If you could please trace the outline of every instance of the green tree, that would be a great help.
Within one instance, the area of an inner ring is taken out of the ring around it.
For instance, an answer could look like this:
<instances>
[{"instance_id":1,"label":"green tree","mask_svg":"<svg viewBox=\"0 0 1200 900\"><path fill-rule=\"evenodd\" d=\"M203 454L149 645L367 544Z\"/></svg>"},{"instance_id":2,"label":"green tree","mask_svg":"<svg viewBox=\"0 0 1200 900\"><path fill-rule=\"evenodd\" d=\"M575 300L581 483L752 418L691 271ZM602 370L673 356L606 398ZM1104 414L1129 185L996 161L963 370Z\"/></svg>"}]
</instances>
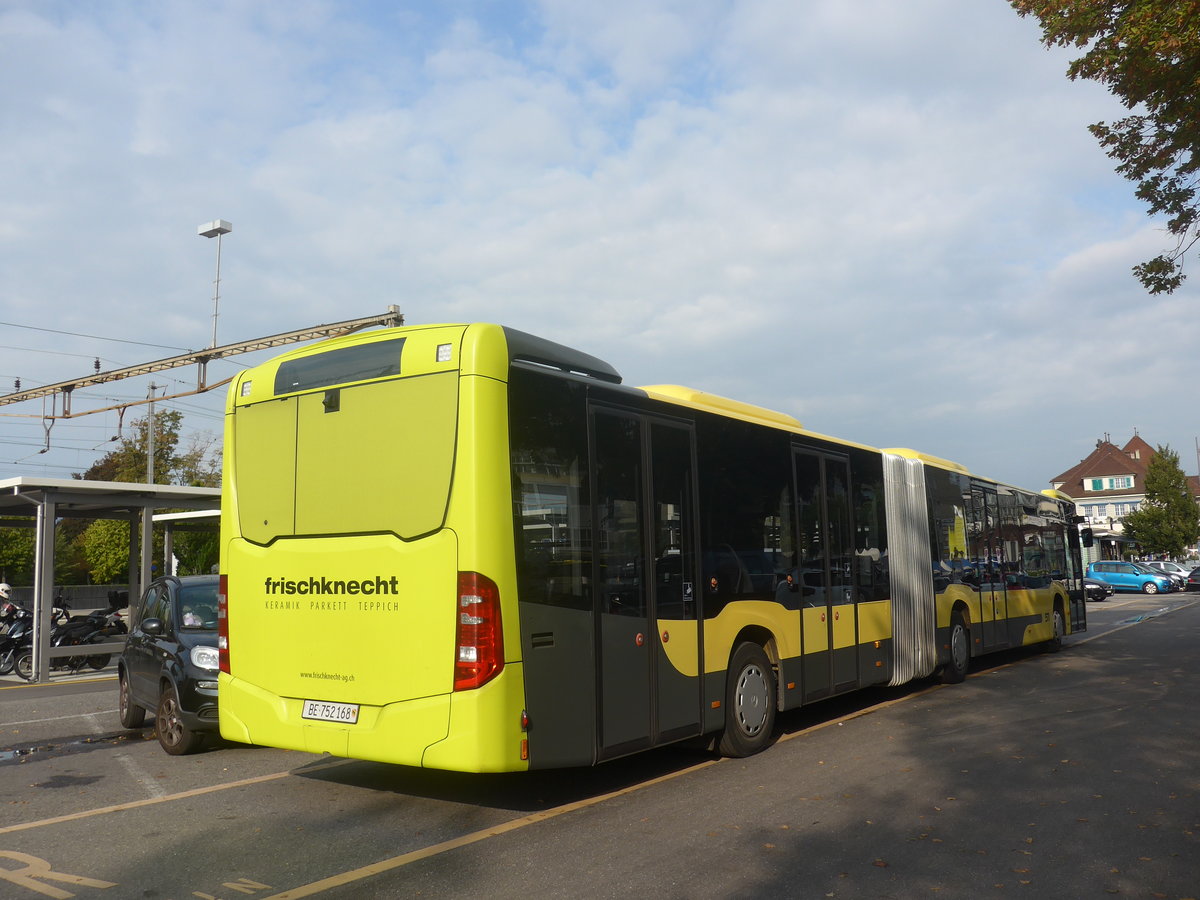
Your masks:
<instances>
[{"instance_id":1,"label":"green tree","mask_svg":"<svg viewBox=\"0 0 1200 900\"><path fill-rule=\"evenodd\" d=\"M34 527L0 527L0 579L12 584L30 584L33 579L36 536ZM34 521L30 519L31 526Z\"/></svg>"},{"instance_id":2,"label":"green tree","mask_svg":"<svg viewBox=\"0 0 1200 900\"><path fill-rule=\"evenodd\" d=\"M1145 482L1145 499L1135 511L1124 517L1125 533L1137 542L1146 553L1178 557L1200 537L1200 514L1184 473L1180 467L1178 455L1167 446L1159 446L1148 464Z\"/></svg>"},{"instance_id":3,"label":"green tree","mask_svg":"<svg viewBox=\"0 0 1200 900\"><path fill-rule=\"evenodd\" d=\"M88 564L91 577L95 583L104 584L127 580L129 573L130 526L128 521L107 519L99 519L92 522L83 533L79 541L82 553Z\"/></svg>"},{"instance_id":4,"label":"green tree","mask_svg":"<svg viewBox=\"0 0 1200 900\"><path fill-rule=\"evenodd\" d=\"M154 415L154 482L158 484L180 484L205 487L219 487L221 476L220 448L216 438L208 434L193 434L181 443L182 414L174 410L167 410ZM128 578L128 523L117 520L65 521L61 526L78 549L92 578L100 583ZM122 439L114 449L76 477L88 480L145 483L147 474L149 417L132 421L129 436ZM175 537L175 551L181 562L181 571L185 574L208 572L217 560L217 540L210 535L180 533ZM155 536L154 560L162 559L162 534Z\"/></svg>"},{"instance_id":5,"label":"green tree","mask_svg":"<svg viewBox=\"0 0 1200 900\"><path fill-rule=\"evenodd\" d=\"M1134 267L1133 272L1150 293L1173 292L1184 281L1183 258L1200 237L1200 209L1197 202L1200 172L1200 0L1009 0L1021 17L1033 15L1041 22L1044 45L1086 49L1083 55L1071 62L1066 73L1071 79L1086 78L1104 84L1132 114L1110 124L1101 121L1088 127L1109 156L1117 162L1116 171L1137 184L1136 196L1147 204L1150 216L1166 215L1168 232L1175 240L1174 248Z\"/></svg>"},{"instance_id":6,"label":"green tree","mask_svg":"<svg viewBox=\"0 0 1200 900\"><path fill-rule=\"evenodd\" d=\"M115 448L97 461L83 473L75 476L87 480L146 483L147 476L149 416L132 421L130 435L121 439ZM180 483L181 467L201 465L201 460L184 460L177 452L183 415L174 409L157 412L154 418L154 483L162 484Z\"/></svg>"},{"instance_id":7,"label":"green tree","mask_svg":"<svg viewBox=\"0 0 1200 900\"><path fill-rule=\"evenodd\" d=\"M210 574L219 561L219 536L215 531L209 532L176 532L174 536L173 549L174 556L178 559L178 571L180 575Z\"/></svg>"},{"instance_id":8,"label":"green tree","mask_svg":"<svg viewBox=\"0 0 1200 900\"><path fill-rule=\"evenodd\" d=\"M84 584L89 582L89 567L78 544L64 533L62 523L73 520L63 518L55 530L55 583L60 584Z\"/></svg>"}]
</instances>

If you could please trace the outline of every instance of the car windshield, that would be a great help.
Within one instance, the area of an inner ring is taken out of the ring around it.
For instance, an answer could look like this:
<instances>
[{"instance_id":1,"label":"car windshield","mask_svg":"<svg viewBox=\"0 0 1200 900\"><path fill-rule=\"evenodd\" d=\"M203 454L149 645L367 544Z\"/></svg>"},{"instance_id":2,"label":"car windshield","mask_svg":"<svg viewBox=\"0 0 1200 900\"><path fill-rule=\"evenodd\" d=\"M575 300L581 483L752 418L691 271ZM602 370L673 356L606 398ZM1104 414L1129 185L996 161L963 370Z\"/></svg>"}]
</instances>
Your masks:
<instances>
[{"instance_id":1,"label":"car windshield","mask_svg":"<svg viewBox=\"0 0 1200 900\"><path fill-rule=\"evenodd\" d=\"M1162 575L1162 572L1144 565L1133 563L1135 570L1143 574L1156 575Z\"/></svg>"},{"instance_id":2,"label":"car windshield","mask_svg":"<svg viewBox=\"0 0 1200 900\"><path fill-rule=\"evenodd\" d=\"M217 587L216 582L181 586L178 592L179 620L181 627L187 630L208 631L217 631L216 599Z\"/></svg>"}]
</instances>

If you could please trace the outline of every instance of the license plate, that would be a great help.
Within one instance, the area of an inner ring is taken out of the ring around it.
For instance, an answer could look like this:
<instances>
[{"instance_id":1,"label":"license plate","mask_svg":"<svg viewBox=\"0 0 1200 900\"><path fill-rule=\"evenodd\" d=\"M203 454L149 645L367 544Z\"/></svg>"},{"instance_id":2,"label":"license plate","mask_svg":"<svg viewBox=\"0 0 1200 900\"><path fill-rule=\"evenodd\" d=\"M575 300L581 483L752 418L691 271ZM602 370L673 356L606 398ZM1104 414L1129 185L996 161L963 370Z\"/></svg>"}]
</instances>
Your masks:
<instances>
[{"instance_id":1,"label":"license plate","mask_svg":"<svg viewBox=\"0 0 1200 900\"><path fill-rule=\"evenodd\" d=\"M336 703L311 700L304 700L301 716L306 719L332 722L344 724L357 724L359 712L359 704Z\"/></svg>"}]
</instances>

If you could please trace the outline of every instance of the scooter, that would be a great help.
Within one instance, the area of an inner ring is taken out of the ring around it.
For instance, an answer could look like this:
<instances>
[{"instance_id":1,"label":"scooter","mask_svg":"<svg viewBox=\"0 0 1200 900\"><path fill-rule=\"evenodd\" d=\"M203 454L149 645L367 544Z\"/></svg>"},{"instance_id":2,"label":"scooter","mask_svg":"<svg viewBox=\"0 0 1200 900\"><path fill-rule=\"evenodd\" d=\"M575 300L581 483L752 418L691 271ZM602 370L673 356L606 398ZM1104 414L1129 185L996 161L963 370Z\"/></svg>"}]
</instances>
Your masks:
<instances>
[{"instance_id":1,"label":"scooter","mask_svg":"<svg viewBox=\"0 0 1200 900\"><path fill-rule=\"evenodd\" d=\"M4 629L4 634L0 635L0 674L8 674L17 660L17 648L21 646L33 616L28 610L24 610L9 600L5 600L0 606L0 628Z\"/></svg>"},{"instance_id":2,"label":"scooter","mask_svg":"<svg viewBox=\"0 0 1200 900\"><path fill-rule=\"evenodd\" d=\"M52 628L50 640L51 647L68 647L107 643L114 637L128 634L128 628L119 610L128 605L128 591L111 591L108 596L109 610L105 612L98 610L88 614L69 616L70 601L59 594L52 609ZM19 614L24 617L22 628L13 641L9 650L0 649L0 675L14 670L21 677L32 681L32 615L22 609ZM97 670L103 669L111 661L111 653L89 654L81 653L77 655L52 658L51 669L65 669L75 674L86 665Z\"/></svg>"},{"instance_id":3,"label":"scooter","mask_svg":"<svg viewBox=\"0 0 1200 900\"><path fill-rule=\"evenodd\" d=\"M129 630L124 616L119 610L128 607L128 591L110 591L108 595L109 611L105 617L105 624L87 638L87 642L93 644L105 643L110 642L112 638L122 635L127 635ZM97 671L107 666L111 658L111 654L96 654L87 657L87 664Z\"/></svg>"},{"instance_id":4,"label":"scooter","mask_svg":"<svg viewBox=\"0 0 1200 900\"><path fill-rule=\"evenodd\" d=\"M0 600L0 638L7 635L11 625L15 620L20 609L18 606L8 599Z\"/></svg>"},{"instance_id":5,"label":"scooter","mask_svg":"<svg viewBox=\"0 0 1200 900\"><path fill-rule=\"evenodd\" d=\"M128 634L128 628L121 613L116 608L112 608L106 613L96 612L92 614L94 627L91 631L77 632L72 636L65 636L57 646L97 644L109 643L114 637ZM99 670L105 668L110 662L111 654L101 653L86 656L84 660L92 669ZM83 663L78 661L79 657L69 657L67 661L74 669L82 668Z\"/></svg>"},{"instance_id":6,"label":"scooter","mask_svg":"<svg viewBox=\"0 0 1200 900\"><path fill-rule=\"evenodd\" d=\"M121 593L110 591L108 611L97 610L85 615L73 615L54 632L51 643L55 647L81 646L86 644L105 643L112 636L129 633L118 610L126 604ZM74 656L62 658L54 667L64 667L74 672L86 664L95 669L102 669L109 663L110 654L98 654L93 656ZM67 600L59 600L61 607L65 610L69 608Z\"/></svg>"},{"instance_id":7,"label":"scooter","mask_svg":"<svg viewBox=\"0 0 1200 900\"><path fill-rule=\"evenodd\" d=\"M17 675L28 681L33 680L33 650L32 646L33 628L33 614L21 609L18 621L12 626L0 653L0 675L15 670ZM50 640L52 645L61 628L68 621L64 608L52 607ZM55 664L53 668L59 668L62 664ZM8 663L11 654L11 665Z\"/></svg>"},{"instance_id":8,"label":"scooter","mask_svg":"<svg viewBox=\"0 0 1200 900\"><path fill-rule=\"evenodd\" d=\"M28 643L32 624L32 613L8 601L4 601L0 614L0 620L4 623L5 633L0 638L0 675L6 675L13 671L17 654L21 648Z\"/></svg>"}]
</instances>

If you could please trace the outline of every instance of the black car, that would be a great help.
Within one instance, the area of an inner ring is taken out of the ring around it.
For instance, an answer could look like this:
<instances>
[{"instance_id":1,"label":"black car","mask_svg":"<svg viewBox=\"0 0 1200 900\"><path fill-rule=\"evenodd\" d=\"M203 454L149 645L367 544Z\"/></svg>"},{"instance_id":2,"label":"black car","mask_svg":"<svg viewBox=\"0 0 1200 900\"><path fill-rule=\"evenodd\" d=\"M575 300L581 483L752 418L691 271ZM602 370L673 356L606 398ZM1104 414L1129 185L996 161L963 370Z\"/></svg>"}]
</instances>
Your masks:
<instances>
[{"instance_id":1,"label":"black car","mask_svg":"<svg viewBox=\"0 0 1200 900\"><path fill-rule=\"evenodd\" d=\"M197 751L207 736L218 732L217 679L219 661L217 646L217 575L180 577L168 576L155 580L142 596L133 614L134 625L118 664L119 690L118 706L122 726L136 729L144 724L146 712L153 713L159 743L168 754L181 755Z\"/></svg>"},{"instance_id":2,"label":"black car","mask_svg":"<svg viewBox=\"0 0 1200 900\"><path fill-rule=\"evenodd\" d=\"M1192 569L1187 579L1186 586L1186 591L1200 591L1200 567Z\"/></svg>"},{"instance_id":3,"label":"black car","mask_svg":"<svg viewBox=\"0 0 1200 900\"><path fill-rule=\"evenodd\" d=\"M1114 590L1111 585L1097 579L1091 578L1084 578L1084 587L1085 597L1087 601L1103 601L1113 594Z\"/></svg>"}]
</instances>

